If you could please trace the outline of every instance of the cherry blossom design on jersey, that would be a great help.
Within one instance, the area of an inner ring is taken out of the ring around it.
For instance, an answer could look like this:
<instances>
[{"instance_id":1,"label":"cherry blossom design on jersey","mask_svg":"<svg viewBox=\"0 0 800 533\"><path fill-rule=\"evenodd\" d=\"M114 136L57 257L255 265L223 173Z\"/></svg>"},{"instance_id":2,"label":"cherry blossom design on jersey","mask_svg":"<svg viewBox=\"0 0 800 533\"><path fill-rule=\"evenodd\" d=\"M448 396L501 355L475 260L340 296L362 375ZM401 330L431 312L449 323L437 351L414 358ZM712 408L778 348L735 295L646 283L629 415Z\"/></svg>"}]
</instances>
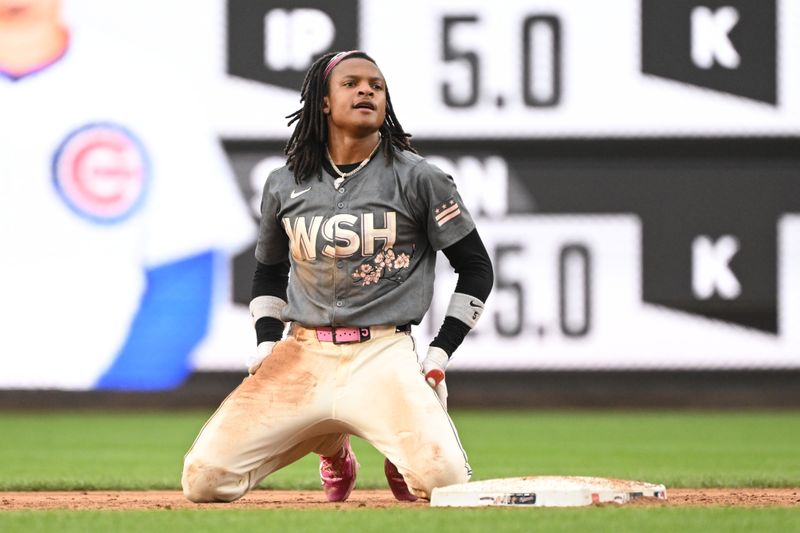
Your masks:
<instances>
[{"instance_id":1,"label":"cherry blossom design on jersey","mask_svg":"<svg viewBox=\"0 0 800 533\"><path fill-rule=\"evenodd\" d=\"M352 276L354 283L363 286L367 286L375 284L382 280L398 283L402 283L401 271L409 267L411 258L413 257L415 247L412 247L412 253L395 252L392 248L379 250L376 254L360 265L353 271Z\"/></svg>"}]
</instances>

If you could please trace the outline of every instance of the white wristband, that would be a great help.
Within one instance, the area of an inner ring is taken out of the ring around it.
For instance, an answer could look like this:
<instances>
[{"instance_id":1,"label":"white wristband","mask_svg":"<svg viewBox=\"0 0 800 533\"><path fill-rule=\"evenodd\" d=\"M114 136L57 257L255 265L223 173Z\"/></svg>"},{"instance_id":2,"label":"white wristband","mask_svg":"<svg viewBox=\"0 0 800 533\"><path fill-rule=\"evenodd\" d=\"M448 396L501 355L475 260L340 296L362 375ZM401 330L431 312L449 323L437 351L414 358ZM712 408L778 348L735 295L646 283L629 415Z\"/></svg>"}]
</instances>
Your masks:
<instances>
[{"instance_id":1,"label":"white wristband","mask_svg":"<svg viewBox=\"0 0 800 533\"><path fill-rule=\"evenodd\" d=\"M288 303L283 300L274 296L258 296L251 301L249 307L253 325L261 318L266 317L272 317L281 320L281 313L283 309Z\"/></svg>"},{"instance_id":2,"label":"white wristband","mask_svg":"<svg viewBox=\"0 0 800 533\"><path fill-rule=\"evenodd\" d=\"M461 293L454 293L451 298L445 315L453 317L459 320L471 328L474 328L484 309L484 303L477 298Z\"/></svg>"}]
</instances>

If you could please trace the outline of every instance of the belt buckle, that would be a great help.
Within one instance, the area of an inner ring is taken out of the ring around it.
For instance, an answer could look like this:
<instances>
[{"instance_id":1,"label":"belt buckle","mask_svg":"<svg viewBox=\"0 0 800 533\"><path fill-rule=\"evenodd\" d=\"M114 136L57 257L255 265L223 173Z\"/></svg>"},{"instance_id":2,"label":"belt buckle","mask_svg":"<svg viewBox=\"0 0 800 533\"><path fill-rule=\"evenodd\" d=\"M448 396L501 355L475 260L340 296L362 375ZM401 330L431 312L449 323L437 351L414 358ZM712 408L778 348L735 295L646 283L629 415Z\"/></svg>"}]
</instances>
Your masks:
<instances>
[{"instance_id":1,"label":"belt buckle","mask_svg":"<svg viewBox=\"0 0 800 533\"><path fill-rule=\"evenodd\" d=\"M339 328L331 326L332 338L332 342L335 344L342 344L357 343L366 341L371 338L370 328L366 327L350 328L340 328L343 329L354 329L358 331L358 337L351 340L345 340L339 341L337 338L336 332Z\"/></svg>"}]
</instances>

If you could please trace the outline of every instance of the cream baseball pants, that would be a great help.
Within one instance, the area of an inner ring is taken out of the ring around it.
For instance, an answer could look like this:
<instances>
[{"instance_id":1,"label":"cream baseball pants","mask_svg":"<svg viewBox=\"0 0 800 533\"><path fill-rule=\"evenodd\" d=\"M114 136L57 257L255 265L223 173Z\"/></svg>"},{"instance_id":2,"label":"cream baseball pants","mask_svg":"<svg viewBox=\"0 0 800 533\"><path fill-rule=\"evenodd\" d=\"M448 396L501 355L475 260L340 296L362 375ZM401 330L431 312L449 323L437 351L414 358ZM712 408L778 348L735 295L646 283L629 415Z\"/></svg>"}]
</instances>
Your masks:
<instances>
[{"instance_id":1,"label":"cream baseball pants","mask_svg":"<svg viewBox=\"0 0 800 533\"><path fill-rule=\"evenodd\" d=\"M360 343L336 344L318 341L314 330L293 324L289 337L278 343L254 375L247 377L224 401L204 426L185 458L182 479L184 495L193 502L232 501L240 498L268 475L312 452L330 457L341 449L346 435L351 434L365 439L396 466L414 495L429 499L433 487L469 481L471 471L453 423L433 390L424 380L412 337L406 333L396 333L394 327L372 327L371 339Z\"/></svg>"}]
</instances>

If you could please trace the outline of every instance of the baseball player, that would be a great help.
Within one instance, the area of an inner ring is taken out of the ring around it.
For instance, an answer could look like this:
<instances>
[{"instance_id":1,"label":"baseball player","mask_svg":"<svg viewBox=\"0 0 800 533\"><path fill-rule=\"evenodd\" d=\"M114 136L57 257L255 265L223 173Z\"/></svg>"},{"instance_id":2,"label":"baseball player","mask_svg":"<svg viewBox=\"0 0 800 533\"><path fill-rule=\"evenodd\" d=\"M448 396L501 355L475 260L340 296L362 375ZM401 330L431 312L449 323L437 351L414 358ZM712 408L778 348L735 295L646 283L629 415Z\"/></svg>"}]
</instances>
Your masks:
<instances>
[{"instance_id":1,"label":"baseball player","mask_svg":"<svg viewBox=\"0 0 800 533\"><path fill-rule=\"evenodd\" d=\"M394 495L402 501L429 497L434 487L468 481L471 471L446 407L445 370L451 355L480 317L494 278L489 258L452 179L415 153L393 110L385 80L373 59L359 50L324 55L310 67L301 90L302 108L288 117L296 126L286 148L288 164L272 172L264 186L251 309L258 341L256 355L249 363L249 374L206 424L185 458L182 482L185 496L195 502L234 501L276 470L312 452L320 454L320 475L328 501L345 501L355 484L358 464L348 440L351 434L367 440L386 457L385 471ZM431 303L436 251L442 249L459 275L443 324L420 367L410 327L420 322ZM288 337L280 341L285 321L290 323Z\"/></svg>"},{"instance_id":2,"label":"baseball player","mask_svg":"<svg viewBox=\"0 0 800 533\"><path fill-rule=\"evenodd\" d=\"M242 201L218 141L168 73L162 71L151 57L138 55L84 26L69 29L62 20L60 2L52 0L0 0L0 245L4 259L0 277L0 320L4 325L0 343L0 388L112 389L159 389L177 386L188 375L192 350L205 336L215 296L215 278L223 274L221 259L255 239L255 228Z\"/></svg>"}]
</instances>

